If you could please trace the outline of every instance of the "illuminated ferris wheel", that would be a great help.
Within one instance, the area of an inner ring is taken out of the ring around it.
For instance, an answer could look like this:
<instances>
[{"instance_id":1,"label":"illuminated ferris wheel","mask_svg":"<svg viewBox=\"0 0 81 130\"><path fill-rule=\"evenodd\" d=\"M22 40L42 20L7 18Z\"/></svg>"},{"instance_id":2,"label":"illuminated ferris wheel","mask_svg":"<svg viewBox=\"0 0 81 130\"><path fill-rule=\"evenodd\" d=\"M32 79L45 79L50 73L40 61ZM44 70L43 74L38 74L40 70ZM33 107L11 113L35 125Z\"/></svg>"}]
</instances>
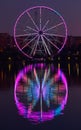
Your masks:
<instances>
[{"instance_id":1,"label":"illuminated ferris wheel","mask_svg":"<svg viewBox=\"0 0 81 130\"><path fill-rule=\"evenodd\" d=\"M44 6L37 6L30 8L26 10L17 18L14 28L14 39L17 46L21 52L25 55L30 58L41 58L52 57L59 53L63 48L66 42L67 38L67 27L65 22L63 18L58 12L51 8Z\"/></svg>"}]
</instances>

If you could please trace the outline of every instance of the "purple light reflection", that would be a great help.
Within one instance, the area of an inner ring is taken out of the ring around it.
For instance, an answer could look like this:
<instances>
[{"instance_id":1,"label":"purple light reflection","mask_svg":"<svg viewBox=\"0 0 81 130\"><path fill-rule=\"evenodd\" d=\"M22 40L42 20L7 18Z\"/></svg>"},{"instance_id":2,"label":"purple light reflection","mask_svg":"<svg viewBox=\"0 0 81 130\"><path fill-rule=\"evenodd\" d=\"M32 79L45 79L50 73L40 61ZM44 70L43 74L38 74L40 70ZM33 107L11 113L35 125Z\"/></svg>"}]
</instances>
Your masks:
<instances>
[{"instance_id":1,"label":"purple light reflection","mask_svg":"<svg viewBox=\"0 0 81 130\"><path fill-rule=\"evenodd\" d=\"M55 118L55 116L60 115L64 108L67 102L68 92L67 82L65 76L61 70L60 69L56 69L53 64L47 65L42 63L40 64L35 64L26 66L23 70L21 70L17 76L15 83L14 93L14 97L16 105L20 115L26 118L35 123L40 123Z\"/></svg>"}]
</instances>

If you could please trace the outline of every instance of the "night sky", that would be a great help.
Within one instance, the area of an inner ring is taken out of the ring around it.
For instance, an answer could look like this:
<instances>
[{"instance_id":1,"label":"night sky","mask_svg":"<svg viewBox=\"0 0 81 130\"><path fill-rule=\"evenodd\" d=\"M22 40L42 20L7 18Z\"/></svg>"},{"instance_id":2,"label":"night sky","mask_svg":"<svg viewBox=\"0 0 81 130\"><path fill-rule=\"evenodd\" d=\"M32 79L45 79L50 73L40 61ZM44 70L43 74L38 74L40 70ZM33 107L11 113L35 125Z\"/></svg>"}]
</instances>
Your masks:
<instances>
[{"instance_id":1,"label":"night sky","mask_svg":"<svg viewBox=\"0 0 81 130\"><path fill-rule=\"evenodd\" d=\"M67 24L68 30L68 35L77 36L81 36L81 0L0 0L0 33L8 33L12 35L13 35L13 30L15 22L18 16L25 10L30 7L38 5L42 5L49 6L58 11L64 18Z\"/></svg>"}]
</instances>

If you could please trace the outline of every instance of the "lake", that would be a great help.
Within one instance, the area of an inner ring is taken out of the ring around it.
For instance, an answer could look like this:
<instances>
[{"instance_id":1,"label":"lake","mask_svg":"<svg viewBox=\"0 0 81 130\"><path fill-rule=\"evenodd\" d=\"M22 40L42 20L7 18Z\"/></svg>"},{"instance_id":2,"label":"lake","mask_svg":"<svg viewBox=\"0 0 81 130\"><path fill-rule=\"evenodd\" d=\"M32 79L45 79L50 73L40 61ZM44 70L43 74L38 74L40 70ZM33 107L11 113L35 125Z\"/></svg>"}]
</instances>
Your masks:
<instances>
[{"instance_id":1,"label":"lake","mask_svg":"<svg viewBox=\"0 0 81 130\"><path fill-rule=\"evenodd\" d=\"M74 129L81 130L81 79L80 81L81 74L80 65L76 63L73 67L71 64L67 64L67 67L61 66L60 64L56 65L53 62L52 64L38 63L25 65L22 65L22 63L15 66L11 64L0 65L0 129L9 129L7 130L14 129L21 129L19 130L26 129L32 130L34 129L39 130L43 129L47 130L52 129L60 130L58 129L68 130L72 130Z\"/></svg>"}]
</instances>

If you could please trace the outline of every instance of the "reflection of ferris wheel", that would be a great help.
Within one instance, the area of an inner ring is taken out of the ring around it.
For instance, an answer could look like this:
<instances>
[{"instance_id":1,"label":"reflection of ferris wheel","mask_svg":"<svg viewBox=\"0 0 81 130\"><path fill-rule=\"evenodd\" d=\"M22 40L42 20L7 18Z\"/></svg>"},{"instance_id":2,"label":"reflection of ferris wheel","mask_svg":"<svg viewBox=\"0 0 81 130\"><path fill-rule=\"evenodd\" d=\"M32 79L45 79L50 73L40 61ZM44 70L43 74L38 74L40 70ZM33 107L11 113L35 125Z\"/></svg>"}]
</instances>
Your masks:
<instances>
[{"instance_id":1,"label":"reflection of ferris wheel","mask_svg":"<svg viewBox=\"0 0 81 130\"><path fill-rule=\"evenodd\" d=\"M20 51L25 55L30 58L36 58L49 57L47 56L52 57L61 51L64 46L66 42L67 36L67 28L64 20L62 16L56 11L48 7L44 6L37 6L28 9L21 14L18 18L15 24L14 29L14 36L15 42Z\"/></svg>"},{"instance_id":2,"label":"reflection of ferris wheel","mask_svg":"<svg viewBox=\"0 0 81 130\"><path fill-rule=\"evenodd\" d=\"M60 115L64 108L67 102L68 93L68 89L67 82L66 78L62 71L60 69L56 69L53 64L48 65L44 64L40 63L42 64L35 64L26 66L22 71L21 70L17 76L15 83L14 94L15 102L19 112L19 114L23 116L23 117L35 122L39 123L45 121L53 119L55 116Z\"/></svg>"}]
</instances>

